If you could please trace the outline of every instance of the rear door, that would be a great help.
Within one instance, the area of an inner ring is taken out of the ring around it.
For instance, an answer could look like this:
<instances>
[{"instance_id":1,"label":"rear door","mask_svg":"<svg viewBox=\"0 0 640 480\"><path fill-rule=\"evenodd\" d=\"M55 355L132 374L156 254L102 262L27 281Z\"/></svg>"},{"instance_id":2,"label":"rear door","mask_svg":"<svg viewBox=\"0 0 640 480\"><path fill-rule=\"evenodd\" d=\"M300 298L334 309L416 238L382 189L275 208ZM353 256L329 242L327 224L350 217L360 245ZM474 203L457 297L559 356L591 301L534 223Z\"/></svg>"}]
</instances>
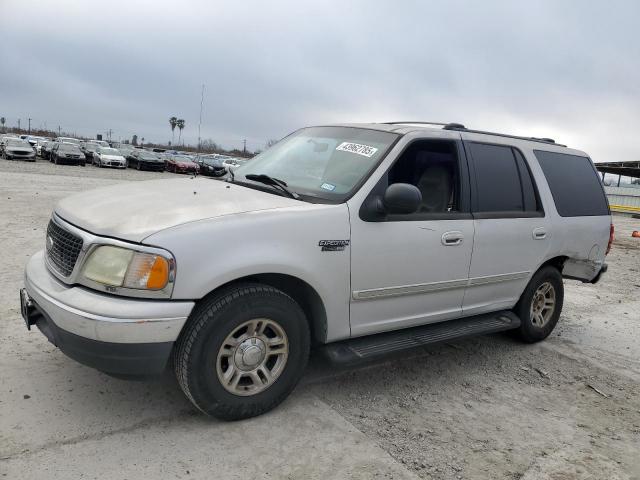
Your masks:
<instances>
[{"instance_id":1,"label":"rear door","mask_svg":"<svg viewBox=\"0 0 640 480\"><path fill-rule=\"evenodd\" d=\"M543 261L549 249L549 240L552 234L550 223L545 215L535 181L523 151L508 143L489 143L484 135L464 133L463 137L465 150L469 159L471 183L471 207L474 219L475 236L468 284L463 303L463 315L471 315L513 307L537 266Z\"/></svg>"}]
</instances>

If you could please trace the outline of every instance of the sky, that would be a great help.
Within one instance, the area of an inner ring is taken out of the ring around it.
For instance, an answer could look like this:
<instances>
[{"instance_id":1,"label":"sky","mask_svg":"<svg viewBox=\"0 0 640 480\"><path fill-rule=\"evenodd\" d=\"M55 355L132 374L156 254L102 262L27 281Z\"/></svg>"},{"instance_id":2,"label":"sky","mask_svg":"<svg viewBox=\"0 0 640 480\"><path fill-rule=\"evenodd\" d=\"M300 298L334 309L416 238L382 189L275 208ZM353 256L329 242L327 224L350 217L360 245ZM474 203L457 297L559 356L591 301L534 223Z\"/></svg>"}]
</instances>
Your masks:
<instances>
[{"instance_id":1,"label":"sky","mask_svg":"<svg viewBox=\"0 0 640 480\"><path fill-rule=\"evenodd\" d=\"M205 85L200 136L229 148L241 147L245 138L249 149L261 149L269 139L278 139L303 126L340 122L433 121L462 123L470 128L549 138L589 153L595 161L640 160L640 36L636 32L640 14L640 1L429 1L425 0L271 1L138 1L0 0L0 112L9 126L26 125L29 116L33 127L45 127L91 136L111 129L114 140L143 136L147 142L171 141L170 116L185 119L184 142L197 144L202 85Z\"/></svg>"}]
</instances>

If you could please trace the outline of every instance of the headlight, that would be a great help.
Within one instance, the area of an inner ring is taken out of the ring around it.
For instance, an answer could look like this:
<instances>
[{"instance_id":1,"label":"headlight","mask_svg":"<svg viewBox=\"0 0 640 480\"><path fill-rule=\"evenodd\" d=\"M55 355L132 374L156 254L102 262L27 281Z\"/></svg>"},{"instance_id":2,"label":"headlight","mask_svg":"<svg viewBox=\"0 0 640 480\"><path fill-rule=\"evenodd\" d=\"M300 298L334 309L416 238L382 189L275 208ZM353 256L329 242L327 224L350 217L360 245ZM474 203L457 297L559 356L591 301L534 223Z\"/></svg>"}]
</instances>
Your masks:
<instances>
[{"instance_id":1,"label":"headlight","mask_svg":"<svg viewBox=\"0 0 640 480\"><path fill-rule=\"evenodd\" d=\"M109 286L146 290L159 290L165 288L170 280L170 260L160 255L140 252L121 247L109 246L100 246L91 253L83 266L82 275L89 280Z\"/></svg>"}]
</instances>

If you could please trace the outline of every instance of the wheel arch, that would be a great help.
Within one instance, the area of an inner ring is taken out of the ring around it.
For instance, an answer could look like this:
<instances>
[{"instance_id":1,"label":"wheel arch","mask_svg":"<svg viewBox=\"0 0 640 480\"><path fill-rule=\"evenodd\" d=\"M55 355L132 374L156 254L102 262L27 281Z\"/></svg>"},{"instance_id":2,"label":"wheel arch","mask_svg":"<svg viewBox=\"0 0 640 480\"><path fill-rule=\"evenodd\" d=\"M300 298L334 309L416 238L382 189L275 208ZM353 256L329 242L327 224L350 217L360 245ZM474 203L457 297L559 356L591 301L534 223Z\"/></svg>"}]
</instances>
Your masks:
<instances>
[{"instance_id":1,"label":"wheel arch","mask_svg":"<svg viewBox=\"0 0 640 480\"><path fill-rule=\"evenodd\" d=\"M327 333L327 315L324 303L316 290L309 283L295 276L281 273L259 273L240 277L220 285L202 297L207 297L223 289L233 285L245 283L260 283L281 290L292 298L299 304L303 311L308 322L312 340L313 343L326 343Z\"/></svg>"},{"instance_id":2,"label":"wheel arch","mask_svg":"<svg viewBox=\"0 0 640 480\"><path fill-rule=\"evenodd\" d=\"M570 258L565 255L559 255L553 257L546 260L541 264L538 267L534 273L547 266L553 266L562 274L565 262Z\"/></svg>"}]
</instances>

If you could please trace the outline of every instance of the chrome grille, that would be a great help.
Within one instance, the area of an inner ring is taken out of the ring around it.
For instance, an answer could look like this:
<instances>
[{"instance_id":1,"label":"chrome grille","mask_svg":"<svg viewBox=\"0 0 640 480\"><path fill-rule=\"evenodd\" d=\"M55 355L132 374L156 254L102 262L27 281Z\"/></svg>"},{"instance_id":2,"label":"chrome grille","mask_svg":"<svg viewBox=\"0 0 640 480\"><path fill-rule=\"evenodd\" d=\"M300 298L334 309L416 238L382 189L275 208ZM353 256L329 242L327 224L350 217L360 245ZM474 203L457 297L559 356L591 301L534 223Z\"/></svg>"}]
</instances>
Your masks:
<instances>
[{"instance_id":1,"label":"chrome grille","mask_svg":"<svg viewBox=\"0 0 640 480\"><path fill-rule=\"evenodd\" d=\"M62 228L51 220L48 225L47 232L46 246L47 256L54 268L61 274L67 278L72 273L83 244L82 239Z\"/></svg>"}]
</instances>

